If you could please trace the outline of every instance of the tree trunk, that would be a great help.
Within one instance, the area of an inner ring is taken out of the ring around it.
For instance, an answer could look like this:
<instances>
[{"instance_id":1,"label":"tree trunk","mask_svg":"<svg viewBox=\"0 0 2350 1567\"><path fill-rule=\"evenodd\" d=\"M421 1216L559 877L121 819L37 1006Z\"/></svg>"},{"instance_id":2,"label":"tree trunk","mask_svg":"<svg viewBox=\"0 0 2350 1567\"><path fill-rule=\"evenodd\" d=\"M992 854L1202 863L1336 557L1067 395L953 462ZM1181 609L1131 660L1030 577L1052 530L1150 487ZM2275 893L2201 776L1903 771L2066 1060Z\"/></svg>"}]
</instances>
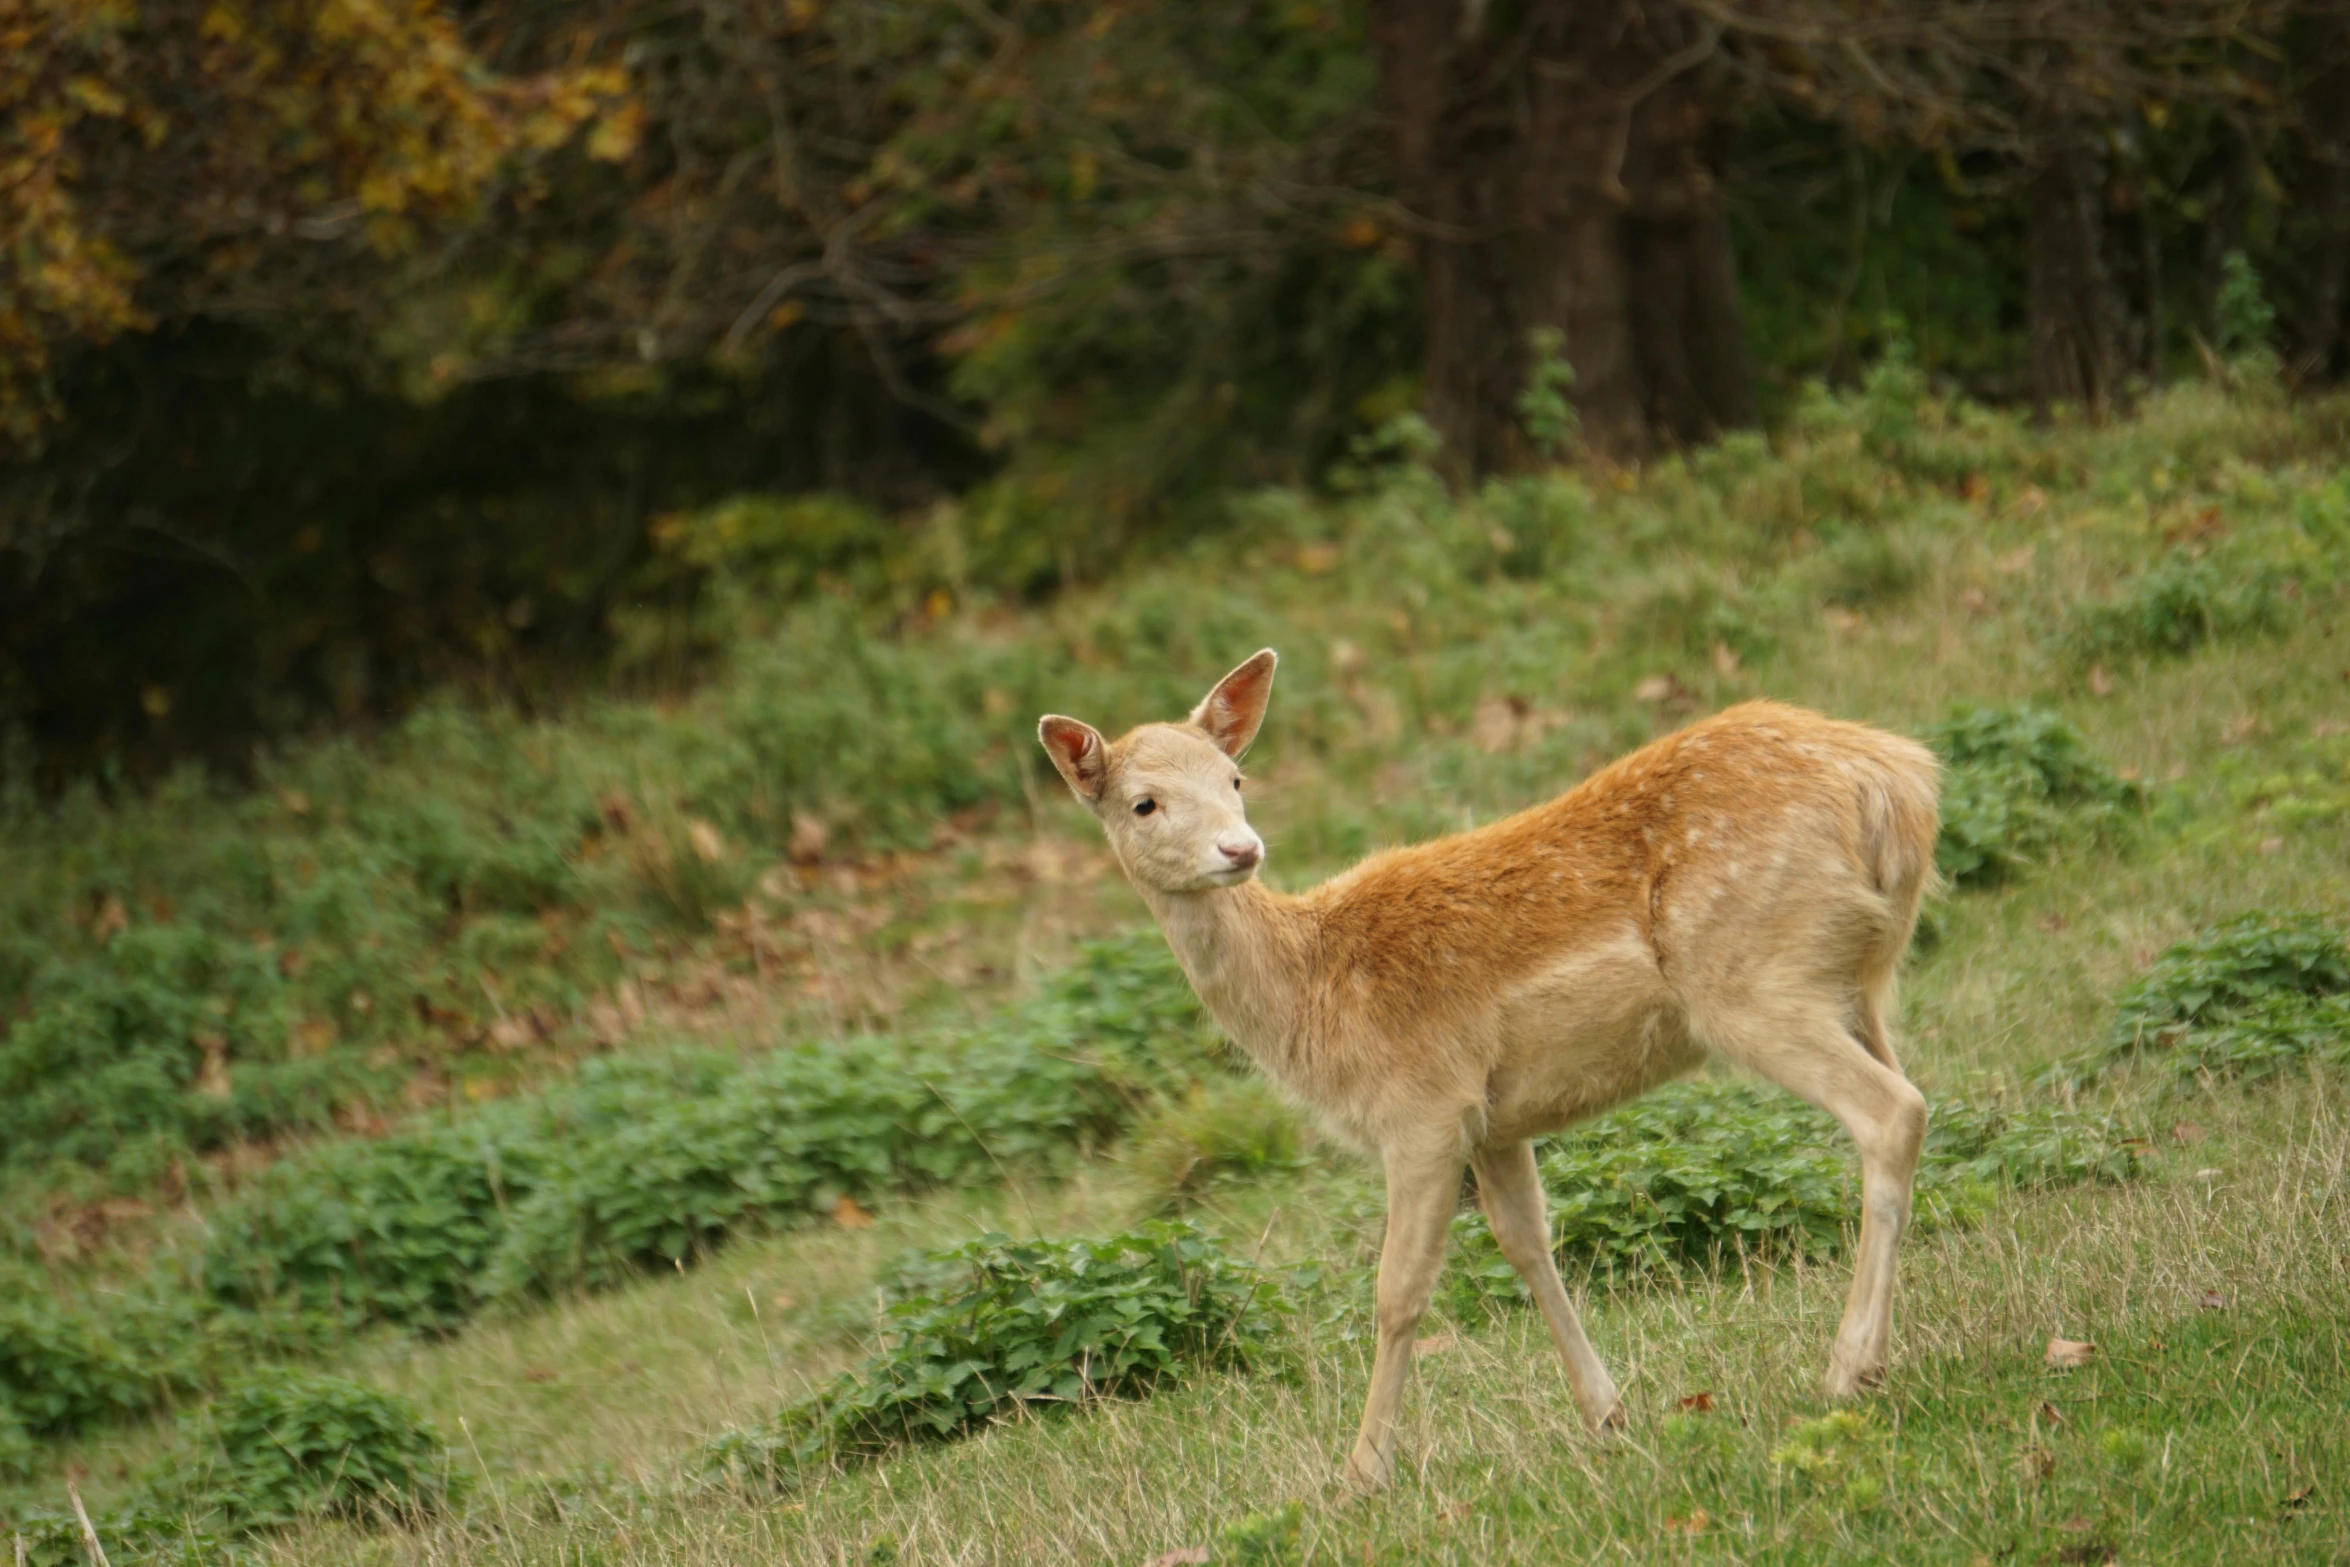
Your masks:
<instances>
[{"instance_id":1,"label":"tree trunk","mask_svg":"<svg viewBox=\"0 0 2350 1567\"><path fill-rule=\"evenodd\" d=\"M2123 402L2122 304L2106 261L2102 155L2088 135L2076 126L2062 125L2052 131L2028 191L2028 301L2032 399L2043 418L2055 402L2075 403L2100 420Z\"/></svg>"},{"instance_id":2,"label":"tree trunk","mask_svg":"<svg viewBox=\"0 0 2350 1567\"><path fill-rule=\"evenodd\" d=\"M2343 336L2345 293L2350 286L2350 23L2331 6L2310 7L2308 46L2317 66L2299 96L2306 141L2303 182L2296 201L2316 229L2316 243L2307 295L2294 327L2289 376L2296 385L2329 381Z\"/></svg>"},{"instance_id":3,"label":"tree trunk","mask_svg":"<svg viewBox=\"0 0 2350 1567\"><path fill-rule=\"evenodd\" d=\"M1419 222L1418 255L1423 308L1425 408L1460 476L1519 466L1532 456L1514 410L1530 369L1530 339L1538 328L1559 329L1576 376L1572 392L1586 445L1609 456L1632 456L1660 439L1694 439L1752 418L1749 374L1727 226L1702 151L1707 118L1689 75L1705 57L1694 21L1674 5L1630 0L1528 0L1501 20L1480 0L1374 0L1371 29L1394 131L1400 194Z\"/></svg>"}]
</instances>

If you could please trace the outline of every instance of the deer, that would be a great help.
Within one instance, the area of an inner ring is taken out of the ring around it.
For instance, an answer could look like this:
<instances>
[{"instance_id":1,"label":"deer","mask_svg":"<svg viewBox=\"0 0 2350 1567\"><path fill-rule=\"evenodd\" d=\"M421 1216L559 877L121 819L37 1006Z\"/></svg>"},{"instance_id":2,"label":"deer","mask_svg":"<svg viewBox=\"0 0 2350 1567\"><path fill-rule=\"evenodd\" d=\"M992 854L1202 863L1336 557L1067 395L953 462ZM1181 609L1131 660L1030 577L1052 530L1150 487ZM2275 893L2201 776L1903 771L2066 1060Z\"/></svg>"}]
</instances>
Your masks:
<instances>
[{"instance_id":1,"label":"deer","mask_svg":"<svg viewBox=\"0 0 2350 1567\"><path fill-rule=\"evenodd\" d=\"M1633 751L1551 800L1471 830L1377 853L1319 885L1293 895L1265 885L1266 845L1247 820L1240 763L1264 723L1278 656L1265 648L1225 676L1183 721L1146 723L1113 741L1076 718L1044 715L1038 736L1055 769L1104 829L1114 858L1153 916L1200 1002L1277 1089L1382 1165L1387 1207L1375 1287L1375 1345L1368 1394L1343 1477L1367 1493L1392 1483L1402 1395L1468 1168L1493 1237L1539 1306L1584 1424L1602 1438L1626 1423L1618 1388L1587 1338L1555 1261L1533 1142L1724 1056L1835 1117L1859 1150L1863 1192L1853 1277L1825 1375L1827 1397L1846 1401L1887 1376L1898 1255L1927 1124L1926 1100L1902 1072L1889 1034L1899 963L1935 878L1939 765L1929 750L1902 736L1765 700L1734 705Z\"/></svg>"}]
</instances>

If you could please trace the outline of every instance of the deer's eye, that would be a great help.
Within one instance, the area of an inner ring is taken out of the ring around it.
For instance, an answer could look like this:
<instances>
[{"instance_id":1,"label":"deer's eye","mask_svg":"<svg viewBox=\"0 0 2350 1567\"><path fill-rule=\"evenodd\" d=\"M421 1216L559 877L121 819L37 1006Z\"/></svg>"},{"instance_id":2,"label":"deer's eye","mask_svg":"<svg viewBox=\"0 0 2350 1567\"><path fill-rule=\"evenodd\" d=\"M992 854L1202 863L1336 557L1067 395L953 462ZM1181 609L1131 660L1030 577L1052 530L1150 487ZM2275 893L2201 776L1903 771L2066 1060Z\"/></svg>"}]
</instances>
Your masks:
<instances>
[{"instance_id":1,"label":"deer's eye","mask_svg":"<svg viewBox=\"0 0 2350 1567\"><path fill-rule=\"evenodd\" d=\"M1145 798L1134 805L1134 813L1138 816L1148 816L1154 813L1157 808L1155 800Z\"/></svg>"},{"instance_id":2,"label":"deer's eye","mask_svg":"<svg viewBox=\"0 0 2350 1567\"><path fill-rule=\"evenodd\" d=\"M1242 789L1242 778L1236 775L1233 780L1233 786L1237 792Z\"/></svg>"}]
</instances>

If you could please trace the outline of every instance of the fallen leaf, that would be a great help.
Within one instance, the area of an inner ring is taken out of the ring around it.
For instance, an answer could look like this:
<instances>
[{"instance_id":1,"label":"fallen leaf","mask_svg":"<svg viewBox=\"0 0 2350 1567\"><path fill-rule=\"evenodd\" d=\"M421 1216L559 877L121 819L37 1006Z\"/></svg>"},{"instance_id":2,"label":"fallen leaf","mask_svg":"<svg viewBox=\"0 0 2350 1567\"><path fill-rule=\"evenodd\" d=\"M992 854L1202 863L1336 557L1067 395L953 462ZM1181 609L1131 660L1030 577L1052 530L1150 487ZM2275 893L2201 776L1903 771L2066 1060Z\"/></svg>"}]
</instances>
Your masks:
<instances>
[{"instance_id":1,"label":"fallen leaf","mask_svg":"<svg viewBox=\"0 0 2350 1567\"><path fill-rule=\"evenodd\" d=\"M874 1215L855 1201L854 1197L844 1194L835 1203L831 1215L835 1223L844 1229L859 1230L870 1227L874 1222Z\"/></svg>"},{"instance_id":2,"label":"fallen leaf","mask_svg":"<svg viewBox=\"0 0 2350 1567\"><path fill-rule=\"evenodd\" d=\"M2197 1303L2200 1308L2206 1310L2224 1310L2228 1304L2223 1293L2215 1289L2205 1289L2198 1294Z\"/></svg>"},{"instance_id":3,"label":"fallen leaf","mask_svg":"<svg viewBox=\"0 0 2350 1567\"><path fill-rule=\"evenodd\" d=\"M1444 1332L1417 1339L1413 1345L1415 1354L1435 1354L1443 1352L1453 1347L1456 1342L1456 1336L1450 1332Z\"/></svg>"},{"instance_id":4,"label":"fallen leaf","mask_svg":"<svg viewBox=\"0 0 2350 1567\"><path fill-rule=\"evenodd\" d=\"M1170 1549L1148 1560L1143 1567L1198 1567L1211 1561L1210 1549L1204 1545Z\"/></svg>"},{"instance_id":5,"label":"fallen leaf","mask_svg":"<svg viewBox=\"0 0 2350 1567\"><path fill-rule=\"evenodd\" d=\"M2052 1425L2061 1426L2067 1423L2066 1418L2052 1402L2044 1401L2039 1404L2036 1413L2038 1418Z\"/></svg>"},{"instance_id":6,"label":"fallen leaf","mask_svg":"<svg viewBox=\"0 0 2350 1567\"><path fill-rule=\"evenodd\" d=\"M1471 1503L1465 1500L1444 1506L1439 1510L1438 1517L1440 1521L1447 1523L1455 1523L1467 1518L1472 1510Z\"/></svg>"},{"instance_id":7,"label":"fallen leaf","mask_svg":"<svg viewBox=\"0 0 2350 1567\"><path fill-rule=\"evenodd\" d=\"M2314 1483L2308 1483L2301 1486L2285 1495L2281 1505L2285 1511L2297 1511L2307 1506L2313 1498L2316 1490Z\"/></svg>"},{"instance_id":8,"label":"fallen leaf","mask_svg":"<svg viewBox=\"0 0 2350 1567\"><path fill-rule=\"evenodd\" d=\"M2029 543L1995 561L1995 569L2004 575L2013 575L2028 569L2034 562L2037 546Z\"/></svg>"},{"instance_id":9,"label":"fallen leaf","mask_svg":"<svg viewBox=\"0 0 2350 1567\"><path fill-rule=\"evenodd\" d=\"M2204 1140L2206 1136L2205 1130L2195 1123L2180 1122L2171 1127L2169 1135L2173 1141L2184 1146L2191 1146Z\"/></svg>"},{"instance_id":10,"label":"fallen leaf","mask_svg":"<svg viewBox=\"0 0 2350 1567\"><path fill-rule=\"evenodd\" d=\"M1663 1525L1666 1532L1673 1534L1694 1535L1703 1531L1711 1522L1710 1515L1702 1509L1697 1509L1686 1517L1670 1516L1665 1519Z\"/></svg>"},{"instance_id":11,"label":"fallen leaf","mask_svg":"<svg viewBox=\"0 0 2350 1567\"><path fill-rule=\"evenodd\" d=\"M2061 1337L2053 1337L2048 1341L2043 1362L2050 1369L2076 1369L2090 1363L2097 1351L2094 1342L2069 1340Z\"/></svg>"},{"instance_id":12,"label":"fallen leaf","mask_svg":"<svg viewBox=\"0 0 2350 1567\"><path fill-rule=\"evenodd\" d=\"M709 864L717 864L725 858L726 850L724 841L716 827L704 820L693 818L687 822L687 835L689 843L697 857Z\"/></svg>"},{"instance_id":13,"label":"fallen leaf","mask_svg":"<svg viewBox=\"0 0 2350 1567\"><path fill-rule=\"evenodd\" d=\"M1718 675L1725 679L1736 676L1740 672L1741 662L1738 653L1725 642L1717 640L1712 649L1711 656L1713 665Z\"/></svg>"},{"instance_id":14,"label":"fallen leaf","mask_svg":"<svg viewBox=\"0 0 2350 1567\"><path fill-rule=\"evenodd\" d=\"M2056 1466L2055 1455L2044 1448L2035 1446L2024 1449L2019 1461L2019 1469L2026 1480L2044 1480L2051 1476Z\"/></svg>"},{"instance_id":15,"label":"fallen leaf","mask_svg":"<svg viewBox=\"0 0 2350 1567\"><path fill-rule=\"evenodd\" d=\"M1632 693L1635 700L1646 703L1661 703L1674 697L1680 689L1680 682L1671 674L1652 674L1641 679L1635 686Z\"/></svg>"},{"instance_id":16,"label":"fallen leaf","mask_svg":"<svg viewBox=\"0 0 2350 1567\"><path fill-rule=\"evenodd\" d=\"M1677 1408L1685 1412L1700 1413L1711 1412L1715 1404L1714 1397L1709 1389L1685 1396L1678 1401Z\"/></svg>"},{"instance_id":17,"label":"fallen leaf","mask_svg":"<svg viewBox=\"0 0 2350 1567\"><path fill-rule=\"evenodd\" d=\"M2050 934L2062 933L2069 924L2062 915L2051 913L2038 918L2035 922L2039 929Z\"/></svg>"},{"instance_id":18,"label":"fallen leaf","mask_svg":"<svg viewBox=\"0 0 2350 1567\"><path fill-rule=\"evenodd\" d=\"M1989 485L1981 472L1969 472L1962 481L1959 489L1963 499L1971 503L1980 503L1989 493Z\"/></svg>"},{"instance_id":19,"label":"fallen leaf","mask_svg":"<svg viewBox=\"0 0 2350 1567\"><path fill-rule=\"evenodd\" d=\"M2115 688L2111 677L2101 663L2092 665L2088 673L2088 683L2091 693L2101 698L2112 696Z\"/></svg>"},{"instance_id":20,"label":"fallen leaf","mask_svg":"<svg viewBox=\"0 0 2350 1567\"><path fill-rule=\"evenodd\" d=\"M551 1383L557 1379L558 1373L554 1368L538 1366L526 1369L523 1374L524 1381L539 1384Z\"/></svg>"}]
</instances>

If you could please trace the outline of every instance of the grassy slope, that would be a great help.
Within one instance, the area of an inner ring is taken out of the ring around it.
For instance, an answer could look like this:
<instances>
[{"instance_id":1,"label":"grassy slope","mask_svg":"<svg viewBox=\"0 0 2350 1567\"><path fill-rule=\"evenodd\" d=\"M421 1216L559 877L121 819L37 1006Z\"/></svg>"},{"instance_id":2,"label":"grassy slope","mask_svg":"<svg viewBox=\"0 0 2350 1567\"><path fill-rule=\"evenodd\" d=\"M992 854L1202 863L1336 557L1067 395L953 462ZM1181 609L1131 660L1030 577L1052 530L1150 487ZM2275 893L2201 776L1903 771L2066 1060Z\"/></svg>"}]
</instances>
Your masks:
<instances>
[{"instance_id":1,"label":"grassy slope","mask_svg":"<svg viewBox=\"0 0 2350 1567\"><path fill-rule=\"evenodd\" d=\"M741 1248L696 1273L477 1327L441 1345L379 1345L357 1367L418 1396L494 1479L469 1519L408 1537L317 1533L269 1546L284 1561L858 1561L885 1534L919 1562L1140 1561L1254 1511L1304 1499L1312 1560L2095 1561L2341 1560L2349 1552L2350 1226L2342 1210L2350 1095L2323 1079L2175 1104L2127 1080L2108 1092L2154 1141L2143 1184L2013 1202L1987 1225L1910 1248L1893 1386L1824 1481L1803 1480L1770 1456L1807 1417L1845 1280L1796 1270L1595 1297L1589 1325L1632 1400L1630 1435L1604 1448L1583 1441L1538 1325L1524 1312L1463 1324L1455 1345L1425 1359L1408 1407L1402 1484L1383 1501L1342 1505L1328 1487L1368 1370L1359 1342L1319 1341L1297 1381L1237 1380L988 1438L841 1478L785 1505L663 1488L681 1451L848 1360L871 1273L894 1248L994 1226L1062 1231L1124 1224L1149 1194L1112 1164L1059 1189L978 1195L887 1214L873 1230L808 1232ZM1907 1060L1930 1090L2017 1093L2020 1072L2096 1037L2107 993L2163 945L2210 919L2251 907L2344 909L2350 821L2321 811L2280 822L2252 780L2315 760L2342 786L2340 725L2350 707L2350 613L2302 604L2281 634L2105 670L2106 698L2051 644L2070 605L2102 597L2212 504L2242 537L2287 514L2311 432L2188 393L2121 433L2041 439L2005 429L1946 437L1947 485L1837 457L1834 431L1804 461L1701 482L1667 472L1584 516L1594 542L1562 550L1531 583L1461 572L1476 525L1425 529L1410 485L1359 508L1349 532L1321 513L1267 513L1252 554L1204 553L1028 622L970 629L999 661L1025 645L1074 658L1067 706L1106 724L1153 716L1261 641L1286 654L1254 806L1285 878L1306 880L1372 843L1439 829L1536 798L1670 718L1630 695L1641 676L1670 671L1704 708L1762 693L1891 724L1918 725L1955 700L2052 700L2112 759L2163 785L2148 834L2132 852L2080 851L2002 894L1958 896L1906 993ZM994 967L1089 920L1132 921L1130 897L1095 873L1003 878L999 835L935 862L915 925L932 932L967 918ZM1367 1174L1337 1159L1218 1199L1211 1217L1275 1257L1360 1258ZM149 1432L77 1450L98 1487L160 1440ZM2038 1365L2048 1335L2098 1340L2104 1363L2064 1376ZM1075 812L1044 796L1030 819L1041 843L1076 841ZM521 1476L605 1476L557 1507ZM1699 1390L1713 1413L1675 1414Z\"/></svg>"}]
</instances>

